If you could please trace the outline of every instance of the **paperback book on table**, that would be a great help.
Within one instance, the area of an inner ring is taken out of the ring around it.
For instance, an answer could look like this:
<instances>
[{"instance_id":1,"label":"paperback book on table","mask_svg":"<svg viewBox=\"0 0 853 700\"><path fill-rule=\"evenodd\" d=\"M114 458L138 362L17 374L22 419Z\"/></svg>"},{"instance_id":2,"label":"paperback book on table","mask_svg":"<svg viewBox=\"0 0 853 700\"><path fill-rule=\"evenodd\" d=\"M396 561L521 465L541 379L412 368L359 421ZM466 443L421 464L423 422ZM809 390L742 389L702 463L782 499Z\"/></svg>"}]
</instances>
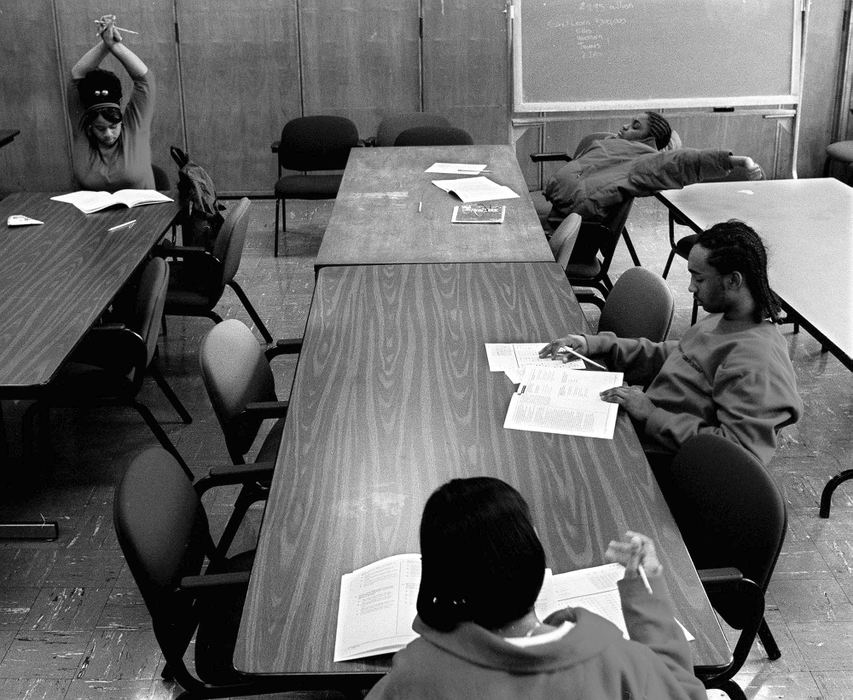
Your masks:
<instances>
[{"instance_id":1,"label":"paperback book on table","mask_svg":"<svg viewBox=\"0 0 853 700\"><path fill-rule=\"evenodd\" d=\"M336 632L334 662L345 661L396 652L419 636L412 630L421 573L421 554L407 553L387 557L342 576ZM616 581L623 577L624 569L621 564L607 564L558 574L546 569L542 588L535 604L537 614L541 620L554 612L569 607L584 607L611 621L628 637ZM685 630L688 640L693 637Z\"/></svg>"},{"instance_id":2,"label":"paperback book on table","mask_svg":"<svg viewBox=\"0 0 853 700\"><path fill-rule=\"evenodd\" d=\"M130 208L139 206L173 201L172 198L156 190L138 189L124 189L111 193L104 191L79 191L51 197L52 200L72 204L81 211L87 214L115 206L124 206Z\"/></svg>"},{"instance_id":3,"label":"paperback book on table","mask_svg":"<svg viewBox=\"0 0 853 700\"><path fill-rule=\"evenodd\" d=\"M486 224L499 224L504 222L506 208L504 205L471 203L459 205L454 207L451 219L451 223Z\"/></svg>"}]
</instances>

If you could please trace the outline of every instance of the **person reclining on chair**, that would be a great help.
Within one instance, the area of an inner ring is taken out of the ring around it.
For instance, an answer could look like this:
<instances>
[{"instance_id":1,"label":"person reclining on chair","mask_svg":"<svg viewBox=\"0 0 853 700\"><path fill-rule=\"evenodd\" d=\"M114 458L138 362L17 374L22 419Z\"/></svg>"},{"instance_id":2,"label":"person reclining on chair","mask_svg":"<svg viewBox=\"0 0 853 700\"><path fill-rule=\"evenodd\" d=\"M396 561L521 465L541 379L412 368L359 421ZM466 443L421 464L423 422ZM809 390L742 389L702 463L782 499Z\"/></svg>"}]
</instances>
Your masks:
<instances>
[{"instance_id":1,"label":"person reclining on chair","mask_svg":"<svg viewBox=\"0 0 853 700\"><path fill-rule=\"evenodd\" d=\"M604 221L613 210L628 198L649 196L666 189L678 189L687 185L728 175L734 168L745 168L748 180L763 179L764 175L760 167L748 156L736 156L725 150L680 148L673 150L662 150L669 144L672 132L670 125L662 115L649 111L640 114L624 125L615 136L593 140L547 182L543 194L552 207L544 223L554 229L571 213L578 213L584 221Z\"/></svg>"},{"instance_id":2,"label":"person reclining on chair","mask_svg":"<svg viewBox=\"0 0 853 700\"><path fill-rule=\"evenodd\" d=\"M626 383L647 386L646 390L628 384L601 393L603 400L621 405L635 423L652 466L663 466L688 438L699 433L714 433L740 444L767 466L776 450L778 430L799 420L803 408L786 342L778 329L779 304L768 284L765 247L756 232L745 223L734 220L717 224L699 234L689 256L690 291L709 316L690 327L681 339L654 343L644 339L619 338L607 331L596 335L571 335L552 341L540 351L540 357L570 360L562 348L569 347L582 354L602 358L611 370L624 371Z\"/></svg>"}]
</instances>

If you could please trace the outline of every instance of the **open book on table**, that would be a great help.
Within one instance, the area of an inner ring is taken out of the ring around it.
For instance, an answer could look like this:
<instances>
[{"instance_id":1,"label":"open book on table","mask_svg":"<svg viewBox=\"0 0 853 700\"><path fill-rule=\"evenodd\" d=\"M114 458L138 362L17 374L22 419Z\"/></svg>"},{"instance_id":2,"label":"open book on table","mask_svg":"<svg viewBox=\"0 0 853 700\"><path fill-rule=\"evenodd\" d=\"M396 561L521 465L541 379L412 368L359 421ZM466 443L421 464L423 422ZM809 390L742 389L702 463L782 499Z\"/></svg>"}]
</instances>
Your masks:
<instances>
[{"instance_id":1,"label":"open book on table","mask_svg":"<svg viewBox=\"0 0 853 700\"><path fill-rule=\"evenodd\" d=\"M336 662L396 652L419 636L412 630L421 573L421 559L419 554L409 553L390 556L344 575L341 582L334 658ZM550 569L546 569L542 588L535 604L535 609L540 619L567 607L583 607L604 617L617 626L627 639L627 632L616 582L622 578L624 569L620 564L608 564L554 575ZM693 637L684 630L688 640Z\"/></svg>"},{"instance_id":2,"label":"open book on table","mask_svg":"<svg viewBox=\"0 0 853 700\"><path fill-rule=\"evenodd\" d=\"M613 439L619 404L604 402L598 395L605 389L622 386L623 373L580 370L567 370L561 367L528 365L523 368L522 378L517 390L511 398L503 428L529 431Z\"/></svg>"},{"instance_id":3,"label":"open book on table","mask_svg":"<svg viewBox=\"0 0 853 700\"><path fill-rule=\"evenodd\" d=\"M172 198L156 190L136 189L124 189L111 193L104 191L79 191L51 197L52 200L73 204L81 211L88 214L114 206L124 206L130 208L145 205L173 201Z\"/></svg>"}]
</instances>

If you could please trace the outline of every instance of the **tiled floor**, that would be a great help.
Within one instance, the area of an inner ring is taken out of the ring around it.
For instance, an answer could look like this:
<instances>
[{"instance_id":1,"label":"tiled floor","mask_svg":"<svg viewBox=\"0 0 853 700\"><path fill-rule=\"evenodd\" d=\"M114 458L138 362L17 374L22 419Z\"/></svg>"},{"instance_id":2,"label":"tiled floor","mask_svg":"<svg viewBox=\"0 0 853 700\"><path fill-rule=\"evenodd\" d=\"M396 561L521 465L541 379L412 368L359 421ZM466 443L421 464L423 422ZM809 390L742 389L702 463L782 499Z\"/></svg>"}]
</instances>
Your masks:
<instances>
[{"instance_id":1,"label":"tiled floor","mask_svg":"<svg viewBox=\"0 0 853 700\"><path fill-rule=\"evenodd\" d=\"M0 518L59 519L61 537L53 543L0 543L0 700L24 698L174 698L179 691L159 679L162 662L148 617L116 543L112 526L112 492L131 454L155 441L133 410L55 411L51 423L53 458L39 468L21 465L18 421L24 405L5 402L3 408L8 427L9 459L0 473ZM806 334L793 335L789 325L785 330L805 405L803 421L786 431L771 467L784 489L789 509L789 532L769 593L768 619L784 654L778 662L767 662L759 645L739 678L751 698L853 698L853 482L837 491L830 520L817 518L817 501L824 482L838 470L853 466L853 376ZM288 207L289 228L282 258L272 258L272 202L254 201L249 236L238 278L276 338L301 335L313 289L312 264L332 205L322 202ZM204 319L170 319L159 349L164 373L195 419L191 425L183 425L151 381L141 394L197 474L208 464L228 461L225 448L199 378L197 360L198 342L212 325ZM653 199L636 203L630 219L632 236L644 265L660 272L668 250L664 211ZM669 280L679 302L673 333L681 333L689 322L690 302L685 263L677 259ZM217 310L224 316L249 320L235 295L227 290ZM276 360L280 394L286 394L292 376L293 360ZM227 513L229 493L215 497L207 507L219 523ZM612 268L617 273L631 264L622 245ZM239 538L250 545L258 515L257 511Z\"/></svg>"}]
</instances>

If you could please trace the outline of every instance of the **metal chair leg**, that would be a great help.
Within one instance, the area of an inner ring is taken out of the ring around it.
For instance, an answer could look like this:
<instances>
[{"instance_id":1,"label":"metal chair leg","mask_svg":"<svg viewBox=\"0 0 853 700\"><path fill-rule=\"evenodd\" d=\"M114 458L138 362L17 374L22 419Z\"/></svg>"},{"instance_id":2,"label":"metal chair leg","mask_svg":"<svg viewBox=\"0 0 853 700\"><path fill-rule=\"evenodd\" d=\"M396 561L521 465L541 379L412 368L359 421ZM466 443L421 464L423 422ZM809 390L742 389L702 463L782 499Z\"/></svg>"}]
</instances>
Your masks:
<instances>
[{"instance_id":1,"label":"metal chair leg","mask_svg":"<svg viewBox=\"0 0 853 700\"><path fill-rule=\"evenodd\" d=\"M192 423L192 418L170 386L166 381L159 368L156 353L148 367L149 372L159 387L181 418L184 423L188 424Z\"/></svg>"},{"instance_id":2,"label":"metal chair leg","mask_svg":"<svg viewBox=\"0 0 853 700\"><path fill-rule=\"evenodd\" d=\"M266 342L270 343L274 342L272 336L263 322L242 288L236 281L232 280L227 283L234 291L243 304L248 313Z\"/></svg>"},{"instance_id":3,"label":"metal chair leg","mask_svg":"<svg viewBox=\"0 0 853 700\"><path fill-rule=\"evenodd\" d=\"M196 478L173 443L147 407L134 400L130 403L144 419L149 428L163 447L175 457L184 472L192 482Z\"/></svg>"},{"instance_id":4,"label":"metal chair leg","mask_svg":"<svg viewBox=\"0 0 853 700\"><path fill-rule=\"evenodd\" d=\"M765 619L763 619L758 630L758 636L761 641L770 660L773 661L778 660L781 656L781 652Z\"/></svg>"},{"instance_id":5,"label":"metal chair leg","mask_svg":"<svg viewBox=\"0 0 853 700\"><path fill-rule=\"evenodd\" d=\"M279 213L280 199L276 197L275 208L275 212L274 229L273 233L274 237L274 257L278 257L278 241L279 233L278 229L279 225Z\"/></svg>"},{"instance_id":6,"label":"metal chair leg","mask_svg":"<svg viewBox=\"0 0 853 700\"><path fill-rule=\"evenodd\" d=\"M676 254L675 248L672 248L667 259L662 275L665 280L670 270L670 268Z\"/></svg>"},{"instance_id":7,"label":"metal chair leg","mask_svg":"<svg viewBox=\"0 0 853 700\"><path fill-rule=\"evenodd\" d=\"M641 263L639 259L632 241L630 237L626 227L623 227L621 235L624 240L630 256L635 266L641 267Z\"/></svg>"},{"instance_id":8,"label":"metal chair leg","mask_svg":"<svg viewBox=\"0 0 853 700\"><path fill-rule=\"evenodd\" d=\"M825 486L822 492L820 502L819 516L822 518L828 518L829 516L832 496L836 488L841 484L853 478L853 469L848 469L837 474L830 479Z\"/></svg>"}]
</instances>

